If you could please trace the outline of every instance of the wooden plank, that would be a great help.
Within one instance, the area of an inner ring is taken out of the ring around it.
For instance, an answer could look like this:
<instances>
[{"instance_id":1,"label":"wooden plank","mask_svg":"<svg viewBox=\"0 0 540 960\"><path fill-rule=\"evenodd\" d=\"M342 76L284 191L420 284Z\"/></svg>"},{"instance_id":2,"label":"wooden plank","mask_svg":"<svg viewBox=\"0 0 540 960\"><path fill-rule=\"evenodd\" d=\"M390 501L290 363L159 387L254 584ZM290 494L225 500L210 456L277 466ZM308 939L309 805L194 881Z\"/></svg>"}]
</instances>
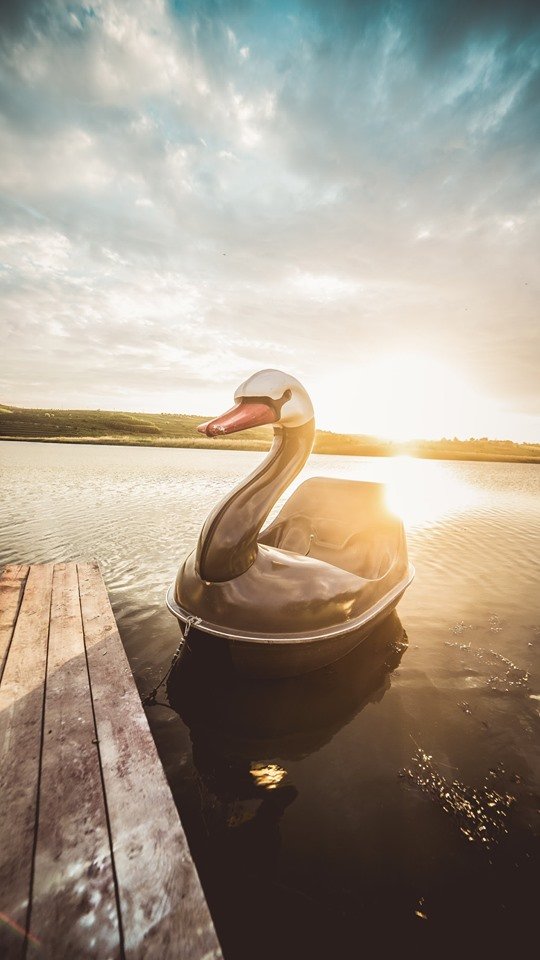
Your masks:
<instances>
[{"instance_id":1,"label":"wooden plank","mask_svg":"<svg viewBox=\"0 0 540 960\"><path fill-rule=\"evenodd\" d=\"M13 564L5 567L0 580L0 683L1 680L19 609L28 573L28 566L17 564Z\"/></svg>"},{"instance_id":2,"label":"wooden plank","mask_svg":"<svg viewBox=\"0 0 540 960\"><path fill-rule=\"evenodd\" d=\"M95 959L121 957L120 940L115 885L83 635L76 564L57 564L54 568L47 671L37 837L29 925L41 944L41 955L53 960L61 957Z\"/></svg>"},{"instance_id":3,"label":"wooden plank","mask_svg":"<svg viewBox=\"0 0 540 960\"><path fill-rule=\"evenodd\" d=\"M188 846L119 636L104 584L97 564L79 565L79 579L84 631L119 895L126 959L131 960L215 960L221 957L221 951Z\"/></svg>"},{"instance_id":4,"label":"wooden plank","mask_svg":"<svg viewBox=\"0 0 540 960\"><path fill-rule=\"evenodd\" d=\"M4 960L14 960L22 957L26 947L25 931L31 885L42 728L43 688L45 678L53 565L45 564L31 567L8 655L0 688L0 842L0 912L2 916L0 926L0 954Z\"/></svg>"}]
</instances>

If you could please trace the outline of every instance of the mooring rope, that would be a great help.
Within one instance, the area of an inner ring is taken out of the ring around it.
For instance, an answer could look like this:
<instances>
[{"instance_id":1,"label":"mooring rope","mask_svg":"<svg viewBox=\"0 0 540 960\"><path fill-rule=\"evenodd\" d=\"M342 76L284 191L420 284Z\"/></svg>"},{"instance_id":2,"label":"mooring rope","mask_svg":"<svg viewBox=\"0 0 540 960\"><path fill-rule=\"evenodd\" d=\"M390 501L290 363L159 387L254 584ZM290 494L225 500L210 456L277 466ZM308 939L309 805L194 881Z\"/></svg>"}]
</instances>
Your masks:
<instances>
[{"instance_id":1,"label":"mooring rope","mask_svg":"<svg viewBox=\"0 0 540 960\"><path fill-rule=\"evenodd\" d=\"M187 640L191 626L200 622L200 618L196 617L189 617L186 621L185 627L183 631L179 620L181 639L172 658L170 666L155 688L142 699L143 706L151 706L157 703L156 697L159 690L166 682L176 664L181 661L189 647Z\"/></svg>"}]
</instances>

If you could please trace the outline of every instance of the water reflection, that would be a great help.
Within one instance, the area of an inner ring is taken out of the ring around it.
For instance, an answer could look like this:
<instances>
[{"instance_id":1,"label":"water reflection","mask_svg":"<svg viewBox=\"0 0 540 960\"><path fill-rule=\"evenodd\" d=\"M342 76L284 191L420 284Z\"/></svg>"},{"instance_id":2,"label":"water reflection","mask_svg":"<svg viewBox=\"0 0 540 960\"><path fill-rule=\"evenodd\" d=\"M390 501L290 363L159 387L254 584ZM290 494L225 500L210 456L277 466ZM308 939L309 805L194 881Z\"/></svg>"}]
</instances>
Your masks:
<instances>
[{"instance_id":1,"label":"water reflection","mask_svg":"<svg viewBox=\"0 0 540 960\"><path fill-rule=\"evenodd\" d=\"M268 790L276 789L287 774L287 771L275 763L264 764L258 763L251 763L250 773L257 785Z\"/></svg>"},{"instance_id":2,"label":"water reflection","mask_svg":"<svg viewBox=\"0 0 540 960\"><path fill-rule=\"evenodd\" d=\"M243 836L249 835L250 841L243 853L252 861L264 847L267 864L270 848L275 852L279 844L279 819L298 794L288 769L288 762L298 760L321 749L347 723L369 703L380 701L390 686L390 675L398 665L407 647L407 636L395 611L362 643L348 656L325 668L303 676L276 681L245 681L221 663L190 650L170 677L167 688L169 703L189 727L193 751L193 761L199 777L204 819L207 828L216 834L234 830L234 842L244 848Z\"/></svg>"},{"instance_id":3,"label":"water reflection","mask_svg":"<svg viewBox=\"0 0 540 960\"><path fill-rule=\"evenodd\" d=\"M525 931L535 934L540 839L540 632L538 550L540 523L540 469L530 464L390 460L314 455L300 480L314 475L386 482L401 499L393 504L409 526L408 544L418 575L397 608L413 641L381 704L363 709L387 690L389 668L371 674L366 645L326 673L279 683L241 685L209 676L205 665L174 680L176 709L189 720L197 768L191 763L190 733L176 713L159 707L149 710L149 718L227 956L239 960L309 957L356 957L361 949L388 952L380 936L394 936L398 950L422 948L430 931L438 953L452 931L459 937L457 956L475 934L483 940L480 955L500 953L501 930L510 932L514 954ZM259 463L263 454L233 451L98 447L52 444L2 443L3 498L0 504L0 560L11 562L99 558L126 649L143 695L162 677L178 641L178 626L164 608L164 593L184 555L192 548L209 507ZM485 809L496 812L484 790L515 797L497 844L472 843L459 827L468 825L457 809L477 795L480 827Z\"/></svg>"},{"instance_id":4,"label":"water reflection","mask_svg":"<svg viewBox=\"0 0 540 960\"><path fill-rule=\"evenodd\" d=\"M387 501L390 508L401 517L407 527L431 524L450 514L461 513L477 506L482 498L479 490L456 476L451 464L438 462L426 464L415 458L404 456L389 459L385 464L387 492Z\"/></svg>"},{"instance_id":5,"label":"water reflection","mask_svg":"<svg viewBox=\"0 0 540 960\"><path fill-rule=\"evenodd\" d=\"M383 483L387 489L387 501L390 509L402 518L406 527L421 527L433 525L443 518L475 509L486 501L486 492L478 482L479 471L487 465L472 462L456 464L450 461L423 460L408 456L371 458L353 457L330 458L312 455L301 474L282 497L272 512L271 519L295 489L309 477L321 475L363 481Z\"/></svg>"}]
</instances>

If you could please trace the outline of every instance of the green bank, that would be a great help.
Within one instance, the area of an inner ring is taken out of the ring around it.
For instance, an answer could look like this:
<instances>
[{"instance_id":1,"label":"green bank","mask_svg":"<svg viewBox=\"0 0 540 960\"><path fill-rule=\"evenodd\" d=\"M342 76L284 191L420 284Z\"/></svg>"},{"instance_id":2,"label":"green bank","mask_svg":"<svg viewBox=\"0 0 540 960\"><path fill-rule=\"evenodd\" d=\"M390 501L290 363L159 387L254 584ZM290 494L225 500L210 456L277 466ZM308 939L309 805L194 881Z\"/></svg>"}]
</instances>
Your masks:
<instances>
[{"instance_id":1,"label":"green bank","mask_svg":"<svg viewBox=\"0 0 540 960\"><path fill-rule=\"evenodd\" d=\"M177 447L252 450L265 450L270 445L272 432L270 427L259 428L218 440L211 440L197 433L197 425L210 417L185 414L156 414L93 410L71 410L24 408L0 404L0 440L29 441ZM411 440L404 442L391 441L369 436L344 434L317 430L314 452L333 455L380 456L408 455L422 458L521 462L540 463L540 445L500 440L474 439Z\"/></svg>"}]
</instances>

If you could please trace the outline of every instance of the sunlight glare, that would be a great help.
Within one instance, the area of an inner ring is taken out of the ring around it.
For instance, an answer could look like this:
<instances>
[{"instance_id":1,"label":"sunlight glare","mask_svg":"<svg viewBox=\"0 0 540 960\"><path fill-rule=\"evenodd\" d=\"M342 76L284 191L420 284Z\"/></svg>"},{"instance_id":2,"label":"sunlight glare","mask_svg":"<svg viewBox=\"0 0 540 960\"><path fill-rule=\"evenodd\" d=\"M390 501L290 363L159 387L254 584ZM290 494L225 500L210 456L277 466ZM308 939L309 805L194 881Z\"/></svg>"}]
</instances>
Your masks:
<instances>
[{"instance_id":1,"label":"sunlight glare","mask_svg":"<svg viewBox=\"0 0 540 960\"><path fill-rule=\"evenodd\" d=\"M452 469L452 464L435 461L418 460L412 457L405 456L390 458L384 462L385 469L386 499L389 509L401 517L406 527L430 525L435 523L443 516L457 512L463 512L473 506L479 500L479 493L475 488L457 479Z\"/></svg>"},{"instance_id":2,"label":"sunlight glare","mask_svg":"<svg viewBox=\"0 0 540 960\"><path fill-rule=\"evenodd\" d=\"M407 352L379 357L360 359L354 368L343 369L338 382L332 370L332 383L323 378L314 392L315 406L319 414L320 427L340 432L372 435L398 440L436 438L482 436L486 429L485 425L493 416L493 405L455 369L436 358L425 354Z\"/></svg>"},{"instance_id":3,"label":"sunlight glare","mask_svg":"<svg viewBox=\"0 0 540 960\"><path fill-rule=\"evenodd\" d=\"M286 775L286 770L274 763L263 763L253 762L251 765L250 773L258 786L268 789L276 789Z\"/></svg>"}]
</instances>

